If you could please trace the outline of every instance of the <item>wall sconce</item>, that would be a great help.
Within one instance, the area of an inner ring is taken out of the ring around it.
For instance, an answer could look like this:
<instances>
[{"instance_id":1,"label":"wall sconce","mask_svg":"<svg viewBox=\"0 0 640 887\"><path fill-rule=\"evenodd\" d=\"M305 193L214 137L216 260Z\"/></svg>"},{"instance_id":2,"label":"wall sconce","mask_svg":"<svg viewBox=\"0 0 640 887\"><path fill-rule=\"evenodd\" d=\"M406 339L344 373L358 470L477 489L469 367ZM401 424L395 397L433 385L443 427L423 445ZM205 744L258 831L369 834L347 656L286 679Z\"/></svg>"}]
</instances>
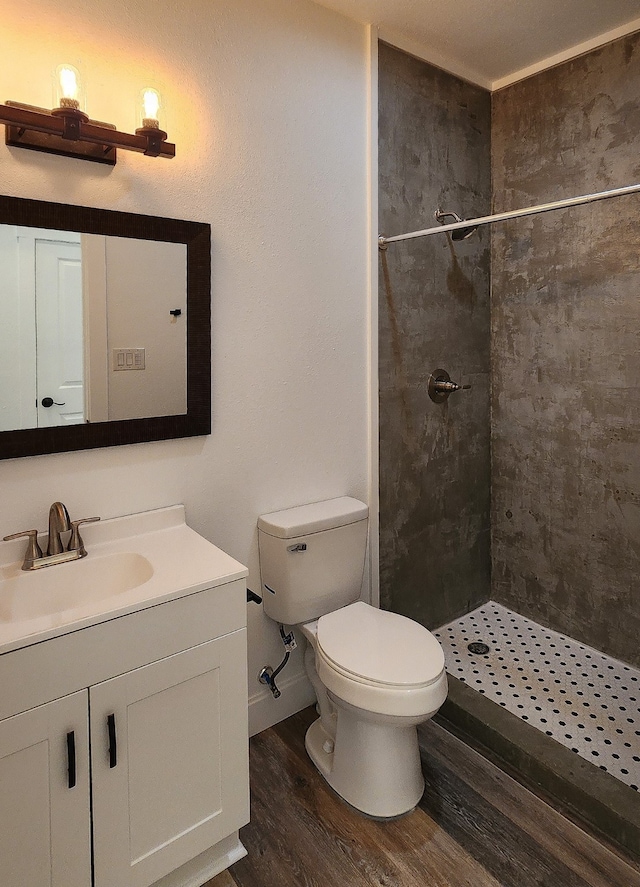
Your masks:
<instances>
[{"instance_id":1,"label":"wall sconce","mask_svg":"<svg viewBox=\"0 0 640 887\"><path fill-rule=\"evenodd\" d=\"M154 149L159 148L167 137L167 133L160 128L159 119L159 114L161 106L161 102L160 95L157 90L150 88L146 88L142 90L140 98L140 109L141 127L136 129L136 134L146 137L149 143Z\"/></svg>"},{"instance_id":2,"label":"wall sconce","mask_svg":"<svg viewBox=\"0 0 640 887\"><path fill-rule=\"evenodd\" d=\"M5 125L5 141L7 145L83 159L112 165L116 164L116 148L137 151L149 156L171 158L175 156L175 144L166 141L167 133L160 128L158 116L161 105L159 93L150 87L141 92L141 126L132 134L119 131L111 124L90 120L86 112L84 90L79 73L73 66L65 64L57 67L54 82L54 101L58 104L52 111L10 101L0 105L0 123Z\"/></svg>"}]
</instances>

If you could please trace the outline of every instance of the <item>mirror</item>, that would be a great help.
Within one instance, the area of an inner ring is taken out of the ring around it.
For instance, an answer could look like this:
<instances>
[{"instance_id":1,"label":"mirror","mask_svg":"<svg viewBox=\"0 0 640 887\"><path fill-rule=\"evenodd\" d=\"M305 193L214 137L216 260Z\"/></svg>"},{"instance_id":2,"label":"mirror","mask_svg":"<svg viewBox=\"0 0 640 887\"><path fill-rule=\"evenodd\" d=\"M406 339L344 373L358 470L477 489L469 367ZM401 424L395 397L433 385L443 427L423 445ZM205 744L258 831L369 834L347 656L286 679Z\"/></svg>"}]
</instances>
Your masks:
<instances>
[{"instance_id":1,"label":"mirror","mask_svg":"<svg viewBox=\"0 0 640 887\"><path fill-rule=\"evenodd\" d=\"M184 414L186 410L186 245L128 238L4 225L0 225L0 266L4 320L0 328L0 431Z\"/></svg>"},{"instance_id":2,"label":"mirror","mask_svg":"<svg viewBox=\"0 0 640 887\"><path fill-rule=\"evenodd\" d=\"M205 224L5 197L0 197L0 290L5 317L0 329L0 459L210 433L210 226Z\"/></svg>"}]
</instances>

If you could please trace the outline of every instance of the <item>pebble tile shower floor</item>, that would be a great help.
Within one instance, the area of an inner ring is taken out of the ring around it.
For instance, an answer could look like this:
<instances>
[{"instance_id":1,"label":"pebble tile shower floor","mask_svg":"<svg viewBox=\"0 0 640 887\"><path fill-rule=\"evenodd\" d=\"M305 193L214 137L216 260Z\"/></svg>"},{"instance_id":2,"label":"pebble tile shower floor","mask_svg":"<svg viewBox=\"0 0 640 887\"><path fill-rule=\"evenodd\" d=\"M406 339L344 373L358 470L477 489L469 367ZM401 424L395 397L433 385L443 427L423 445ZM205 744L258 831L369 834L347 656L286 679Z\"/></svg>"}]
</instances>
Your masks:
<instances>
[{"instance_id":1,"label":"pebble tile shower floor","mask_svg":"<svg viewBox=\"0 0 640 887\"><path fill-rule=\"evenodd\" d=\"M640 787L640 671L585 645L542 626L494 602L490 602L434 632L444 650L447 671L492 700L636 790ZM484 655L470 652L467 644L480 641L488 644L489 652Z\"/></svg>"}]
</instances>

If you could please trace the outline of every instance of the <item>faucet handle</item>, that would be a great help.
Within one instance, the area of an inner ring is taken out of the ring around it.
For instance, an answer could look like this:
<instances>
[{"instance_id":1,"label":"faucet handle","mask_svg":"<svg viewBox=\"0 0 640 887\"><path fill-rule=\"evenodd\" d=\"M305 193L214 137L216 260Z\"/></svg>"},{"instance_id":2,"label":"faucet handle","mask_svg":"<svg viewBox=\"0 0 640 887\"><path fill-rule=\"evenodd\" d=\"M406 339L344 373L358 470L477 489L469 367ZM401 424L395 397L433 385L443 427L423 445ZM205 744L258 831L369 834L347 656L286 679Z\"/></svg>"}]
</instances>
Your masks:
<instances>
[{"instance_id":1,"label":"faucet handle","mask_svg":"<svg viewBox=\"0 0 640 887\"><path fill-rule=\"evenodd\" d=\"M67 549L69 551L79 551L79 557L83 557L87 555L83 540L78 529L81 524L86 523L96 522L100 520L100 517L96 516L71 521L71 535Z\"/></svg>"},{"instance_id":2,"label":"faucet handle","mask_svg":"<svg viewBox=\"0 0 640 887\"><path fill-rule=\"evenodd\" d=\"M3 537L3 541L8 541L22 537L27 536L29 537L27 548L24 558L23 569L28 569L33 561L44 556L37 540L38 534L38 529L33 529L16 533Z\"/></svg>"}]
</instances>

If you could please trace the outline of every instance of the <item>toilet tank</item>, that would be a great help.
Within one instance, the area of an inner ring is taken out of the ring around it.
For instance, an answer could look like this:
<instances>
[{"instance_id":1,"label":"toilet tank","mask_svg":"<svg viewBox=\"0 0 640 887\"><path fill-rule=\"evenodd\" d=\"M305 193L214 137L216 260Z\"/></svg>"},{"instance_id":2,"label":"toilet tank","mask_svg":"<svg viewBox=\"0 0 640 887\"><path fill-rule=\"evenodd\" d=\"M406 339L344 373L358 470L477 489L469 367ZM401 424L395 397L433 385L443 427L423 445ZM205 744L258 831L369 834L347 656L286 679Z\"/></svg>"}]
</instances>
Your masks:
<instances>
[{"instance_id":1,"label":"toilet tank","mask_svg":"<svg viewBox=\"0 0 640 887\"><path fill-rule=\"evenodd\" d=\"M368 506L357 499L343 497L278 511L261 516L258 521L259 551L264 612L277 622L292 625L306 622L356 601L360 597L367 541Z\"/></svg>"}]
</instances>

